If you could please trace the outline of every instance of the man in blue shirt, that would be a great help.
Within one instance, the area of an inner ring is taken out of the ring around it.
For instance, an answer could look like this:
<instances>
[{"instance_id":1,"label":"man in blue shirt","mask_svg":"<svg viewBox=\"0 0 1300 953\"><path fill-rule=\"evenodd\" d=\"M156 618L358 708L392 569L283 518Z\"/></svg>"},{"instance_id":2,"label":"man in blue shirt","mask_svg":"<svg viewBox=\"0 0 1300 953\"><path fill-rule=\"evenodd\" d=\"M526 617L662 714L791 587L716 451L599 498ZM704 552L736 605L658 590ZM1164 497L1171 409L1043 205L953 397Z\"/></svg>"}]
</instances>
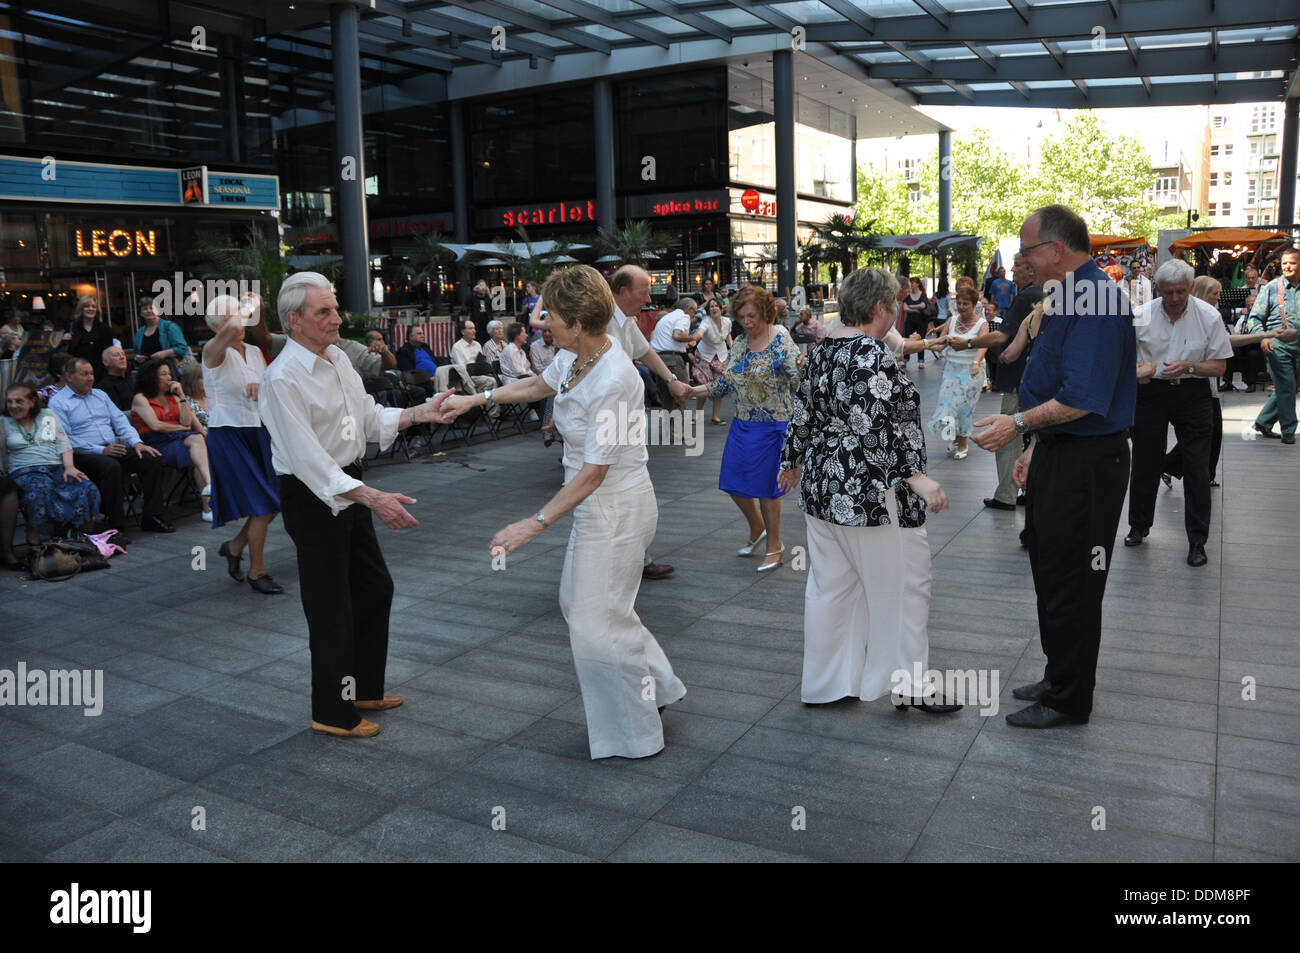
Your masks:
<instances>
[{"instance_id":1,"label":"man in blue shirt","mask_svg":"<svg viewBox=\"0 0 1300 953\"><path fill-rule=\"evenodd\" d=\"M989 298L997 304L999 312L1006 313L1011 306L1017 291L1015 283L1006 279L1004 268L999 267L996 272L996 278L991 282Z\"/></svg>"},{"instance_id":2,"label":"man in blue shirt","mask_svg":"<svg viewBox=\"0 0 1300 953\"><path fill-rule=\"evenodd\" d=\"M1295 445L1297 425L1296 401L1297 393L1297 379L1300 375L1300 343L1266 339L1259 343L1267 361L1274 388L1254 424L1255 430L1264 437L1278 438L1272 428L1275 421L1281 424L1281 439L1284 444ZM1286 331L1300 326L1300 250L1291 247L1282 253L1280 262L1281 276L1260 288L1246 327L1246 333L1253 334L1263 331Z\"/></svg>"},{"instance_id":3,"label":"man in blue shirt","mask_svg":"<svg viewBox=\"0 0 1300 953\"><path fill-rule=\"evenodd\" d=\"M987 428L972 437L980 447L994 452L1025 432L1032 435L1030 446L1015 463L1015 483L1027 488L1028 501L1025 537L1036 591L1041 643L1048 662L1042 681L1013 690L1013 696L1034 704L1006 718L1015 727L1046 728L1089 720L1100 641L1102 600L1129 475L1128 428L1133 424L1137 387L1136 339L1126 295L1092 262L1087 224L1069 208L1055 204L1033 211L1020 230L1021 250L1046 298L1045 315L1019 386L1019 414L989 417Z\"/></svg>"},{"instance_id":4,"label":"man in blue shirt","mask_svg":"<svg viewBox=\"0 0 1300 953\"><path fill-rule=\"evenodd\" d=\"M122 411L115 406L107 394L94 388L94 370L90 362L82 358L74 358L68 362L65 377L67 384L50 400L50 408L61 422L73 448L74 465L88 475L100 490L103 512L110 528L123 531L123 487L126 473L139 473L143 492L141 529L171 534L176 528L159 517L162 511L162 465L160 453L143 442Z\"/></svg>"}]
</instances>

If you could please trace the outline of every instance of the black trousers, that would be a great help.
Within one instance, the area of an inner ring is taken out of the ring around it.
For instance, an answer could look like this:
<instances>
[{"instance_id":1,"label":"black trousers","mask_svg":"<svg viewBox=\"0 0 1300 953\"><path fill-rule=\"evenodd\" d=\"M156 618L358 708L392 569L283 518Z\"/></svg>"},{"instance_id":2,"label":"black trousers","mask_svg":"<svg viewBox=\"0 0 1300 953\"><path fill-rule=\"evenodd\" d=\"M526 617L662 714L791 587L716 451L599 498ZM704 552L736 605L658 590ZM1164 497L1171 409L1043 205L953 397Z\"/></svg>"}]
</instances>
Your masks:
<instances>
[{"instance_id":1,"label":"black trousers","mask_svg":"<svg viewBox=\"0 0 1300 953\"><path fill-rule=\"evenodd\" d=\"M1211 514L1210 467L1214 403L1209 379L1199 378L1177 384L1155 381L1139 386L1133 431L1132 473L1129 491L1129 524L1132 529L1147 530L1152 525L1160 475L1165 469L1168 428L1172 423L1180 452L1185 502L1185 527L1189 544L1204 545L1208 538Z\"/></svg>"},{"instance_id":2,"label":"black trousers","mask_svg":"<svg viewBox=\"0 0 1300 953\"><path fill-rule=\"evenodd\" d=\"M1045 676L1051 687L1041 700L1047 707L1081 717L1091 713L1101 632L1103 598L1129 471L1130 453L1124 431L1102 437L1039 436L1028 472L1025 539L1035 586L1040 637L1047 660Z\"/></svg>"},{"instance_id":3,"label":"black trousers","mask_svg":"<svg viewBox=\"0 0 1300 953\"><path fill-rule=\"evenodd\" d=\"M95 483L101 494L101 510L110 527L120 530L124 529L123 502L125 475L131 473L139 474L143 492L142 517L159 516L162 511L162 486L163 466L161 458L148 454L138 457L134 449L129 448L123 456L115 457L102 454L74 451L72 463Z\"/></svg>"},{"instance_id":4,"label":"black trousers","mask_svg":"<svg viewBox=\"0 0 1300 953\"><path fill-rule=\"evenodd\" d=\"M1212 397L1213 404L1212 419L1212 427L1209 462L1208 466L1210 478L1213 479L1217 472L1223 440L1223 424L1221 400ZM1163 472L1182 480L1185 474L1180 443L1175 445L1166 456Z\"/></svg>"},{"instance_id":5,"label":"black trousers","mask_svg":"<svg viewBox=\"0 0 1300 953\"><path fill-rule=\"evenodd\" d=\"M1261 346L1257 343L1250 345L1234 348L1233 356L1228 359L1227 376L1229 381L1235 373L1241 373L1244 383L1248 385L1256 384L1265 367L1265 358Z\"/></svg>"},{"instance_id":6,"label":"black trousers","mask_svg":"<svg viewBox=\"0 0 1300 953\"><path fill-rule=\"evenodd\" d=\"M300 481L292 476L280 476L280 495L285 528L296 545L301 598L308 626L312 673L312 720L350 730L362 720L351 701L383 698L390 615L394 586L378 544L370 510L355 503L336 515ZM344 470L359 480L360 470L349 467Z\"/></svg>"}]
</instances>

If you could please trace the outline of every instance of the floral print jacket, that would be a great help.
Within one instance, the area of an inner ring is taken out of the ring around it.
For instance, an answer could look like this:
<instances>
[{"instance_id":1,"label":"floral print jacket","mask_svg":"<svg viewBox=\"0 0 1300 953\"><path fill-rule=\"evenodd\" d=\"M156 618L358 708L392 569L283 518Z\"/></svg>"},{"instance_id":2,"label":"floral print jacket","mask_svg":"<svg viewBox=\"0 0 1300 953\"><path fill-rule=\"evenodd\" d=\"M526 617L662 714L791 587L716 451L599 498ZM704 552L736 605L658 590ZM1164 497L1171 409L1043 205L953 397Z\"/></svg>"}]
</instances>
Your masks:
<instances>
[{"instance_id":1,"label":"floral print jacket","mask_svg":"<svg viewBox=\"0 0 1300 953\"><path fill-rule=\"evenodd\" d=\"M735 396L737 418L750 421L790 422L794 407L793 395L800 376L796 360L799 352L788 335L778 331L767 346L758 352L750 351L746 337L736 341L731 348L724 376L709 384L709 397L722 397L729 393Z\"/></svg>"},{"instance_id":2,"label":"floral print jacket","mask_svg":"<svg viewBox=\"0 0 1300 953\"><path fill-rule=\"evenodd\" d=\"M926 469L926 446L921 424L919 393L900 369L885 344L867 335L845 338L829 338L810 354L802 383L795 396L793 419L786 433L782 457L782 470L802 466L800 506L809 516L843 526L887 526L886 492L896 493L900 526L910 529L925 525L925 503L904 480Z\"/></svg>"}]
</instances>

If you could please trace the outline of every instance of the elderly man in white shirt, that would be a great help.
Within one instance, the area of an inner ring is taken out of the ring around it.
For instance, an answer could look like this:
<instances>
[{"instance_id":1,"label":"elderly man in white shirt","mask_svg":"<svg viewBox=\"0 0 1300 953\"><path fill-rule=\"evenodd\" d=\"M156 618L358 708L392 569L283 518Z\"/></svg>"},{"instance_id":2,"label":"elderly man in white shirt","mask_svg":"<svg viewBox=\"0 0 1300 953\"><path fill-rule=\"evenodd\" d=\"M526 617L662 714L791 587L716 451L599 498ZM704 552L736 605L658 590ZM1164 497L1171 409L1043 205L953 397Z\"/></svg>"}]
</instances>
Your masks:
<instances>
[{"instance_id":1,"label":"elderly man in white shirt","mask_svg":"<svg viewBox=\"0 0 1300 953\"><path fill-rule=\"evenodd\" d=\"M482 351L482 346L476 339L476 327L471 321L466 320L461 329L461 338L453 344L450 357L452 364L470 366L478 360Z\"/></svg>"},{"instance_id":2,"label":"elderly man in white shirt","mask_svg":"<svg viewBox=\"0 0 1300 953\"><path fill-rule=\"evenodd\" d=\"M691 333L691 324L698 306L692 298L684 297L679 300L679 308L663 315L656 324L651 343L653 348L678 380L689 385L690 379L686 358L686 353L689 346L698 342L702 336L699 332ZM661 393L661 400L666 406L673 399L670 393Z\"/></svg>"},{"instance_id":3,"label":"elderly man in white shirt","mask_svg":"<svg viewBox=\"0 0 1300 953\"><path fill-rule=\"evenodd\" d=\"M380 726L362 718L358 712L383 710L403 704L400 696L384 694L389 617L394 588L377 541L370 512L374 511L391 530L418 526L404 505L417 502L411 497L372 488L362 482L359 462L369 441L390 446L398 431L417 424L452 420L440 410L450 391L412 408L383 408L366 393L360 376L338 345L341 317L328 280L318 273L300 272L286 279L276 302L281 322L291 337L265 374L258 396L259 411L271 438L273 468L280 477L280 496L285 525L297 549L301 596L309 630L312 672L312 730L342 737L369 737L378 733Z\"/></svg>"},{"instance_id":4,"label":"elderly man in white shirt","mask_svg":"<svg viewBox=\"0 0 1300 953\"><path fill-rule=\"evenodd\" d=\"M606 332L634 362L644 365L645 372L666 383L671 397L680 402L690 396L691 388L673 375L662 359L650 346L634 320L628 315L638 313L642 306L650 303L650 275L643 269L634 265L623 265L610 278L610 286L615 302L614 312ZM672 573L674 567L655 563L647 550L643 572L643 578L654 579L662 578Z\"/></svg>"},{"instance_id":5,"label":"elderly man in white shirt","mask_svg":"<svg viewBox=\"0 0 1300 953\"><path fill-rule=\"evenodd\" d=\"M1185 526L1189 544L1188 565L1204 567L1211 512L1209 465L1213 422L1213 395L1209 381L1223 374L1233 351L1218 310L1190 294L1195 271L1187 263L1174 259L1161 264L1154 279L1159 298L1134 310L1138 362L1136 373L1139 385L1132 432L1132 460L1129 519L1130 531L1123 542L1129 547L1141 545L1152 525L1158 485L1164 466L1169 424L1173 425L1184 463Z\"/></svg>"}]
</instances>

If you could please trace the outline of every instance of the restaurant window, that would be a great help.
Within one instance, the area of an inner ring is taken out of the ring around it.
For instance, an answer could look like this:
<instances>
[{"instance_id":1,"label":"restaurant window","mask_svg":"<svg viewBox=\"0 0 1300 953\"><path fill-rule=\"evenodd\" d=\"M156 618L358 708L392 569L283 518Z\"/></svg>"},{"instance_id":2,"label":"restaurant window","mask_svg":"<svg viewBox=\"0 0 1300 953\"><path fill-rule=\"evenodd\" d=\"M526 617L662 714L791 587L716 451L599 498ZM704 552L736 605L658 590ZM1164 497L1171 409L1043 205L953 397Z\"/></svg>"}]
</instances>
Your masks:
<instances>
[{"instance_id":1,"label":"restaurant window","mask_svg":"<svg viewBox=\"0 0 1300 953\"><path fill-rule=\"evenodd\" d=\"M623 193L656 192L673 189L716 187L725 184L726 171L720 158L726 141L725 72L721 67L677 73L663 73L618 83L615 88L616 160L616 188Z\"/></svg>"}]
</instances>

